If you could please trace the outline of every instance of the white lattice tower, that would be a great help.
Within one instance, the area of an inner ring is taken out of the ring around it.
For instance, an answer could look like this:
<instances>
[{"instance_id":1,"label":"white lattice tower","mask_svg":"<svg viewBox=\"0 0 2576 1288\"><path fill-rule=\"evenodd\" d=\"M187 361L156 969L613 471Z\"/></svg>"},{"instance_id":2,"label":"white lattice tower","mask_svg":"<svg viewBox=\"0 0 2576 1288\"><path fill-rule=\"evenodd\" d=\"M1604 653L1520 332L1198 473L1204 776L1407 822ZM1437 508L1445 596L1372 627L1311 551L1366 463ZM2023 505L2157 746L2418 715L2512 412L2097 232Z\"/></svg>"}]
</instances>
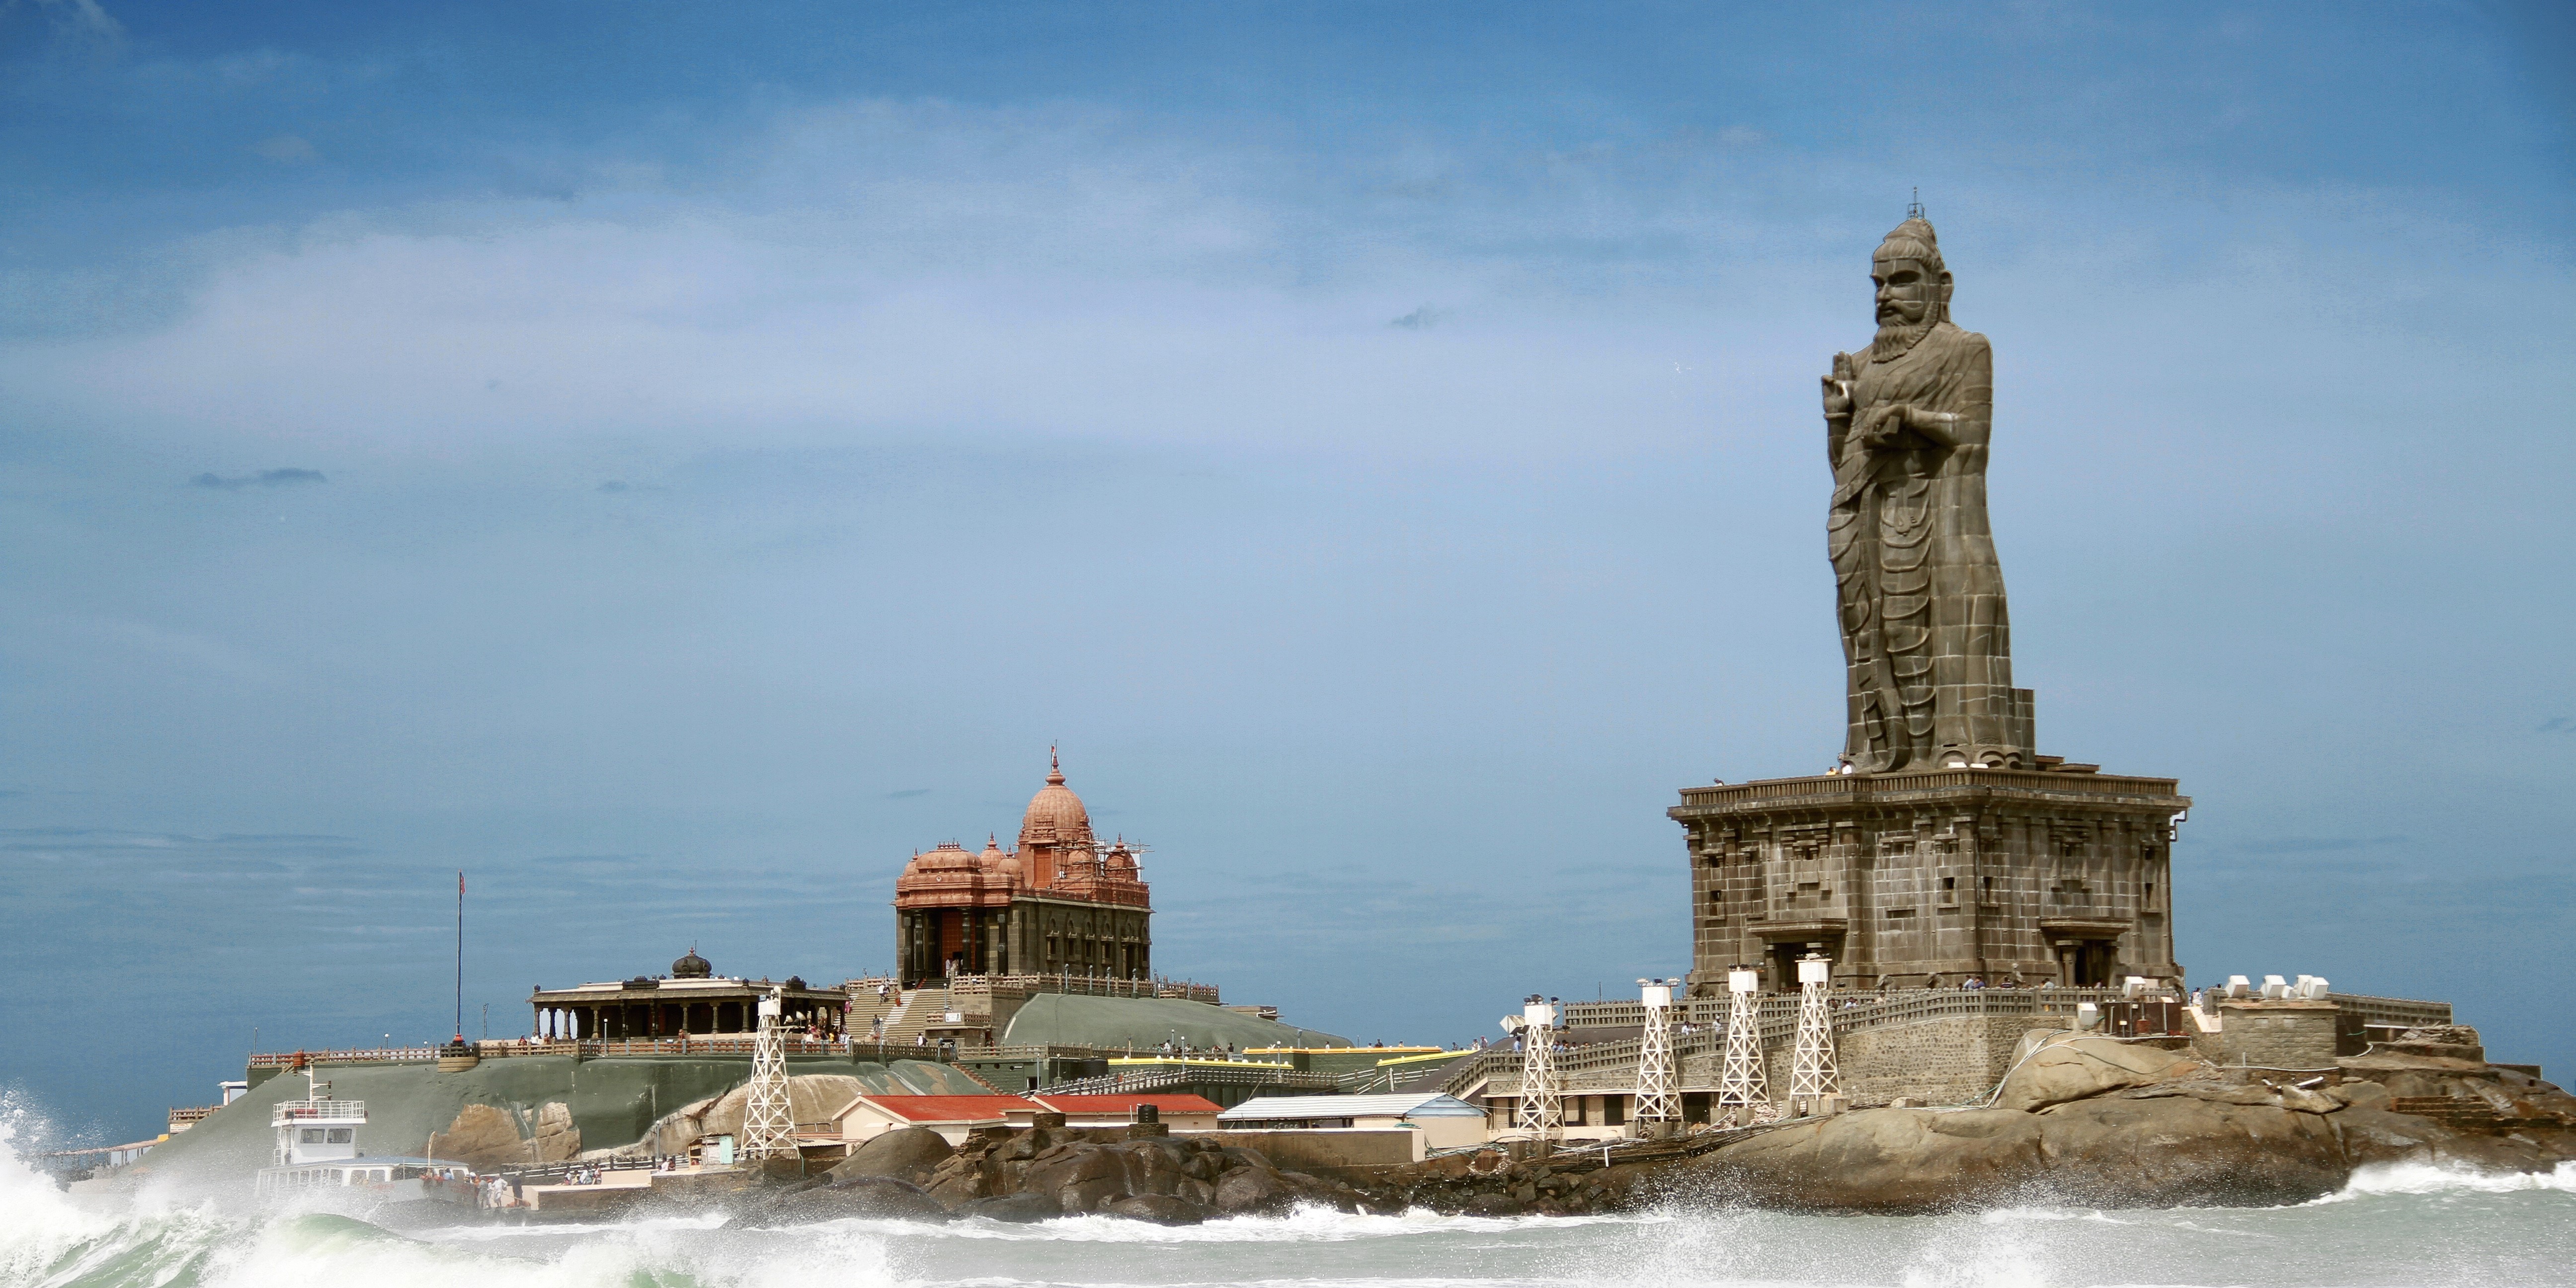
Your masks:
<instances>
[{"instance_id":1,"label":"white lattice tower","mask_svg":"<svg viewBox=\"0 0 2576 1288\"><path fill-rule=\"evenodd\" d=\"M1641 1039L1633 1119L1641 1125L1649 1123L1678 1123L1683 1115L1676 1085L1671 1027L1672 982L1664 979L1640 980L1645 1016Z\"/></svg>"},{"instance_id":2,"label":"white lattice tower","mask_svg":"<svg viewBox=\"0 0 2576 1288\"><path fill-rule=\"evenodd\" d=\"M1522 1018L1523 1067L1515 1126L1542 1143L1552 1144L1562 1135L1562 1109L1553 1056L1555 1006L1534 996L1525 1003Z\"/></svg>"},{"instance_id":3,"label":"white lattice tower","mask_svg":"<svg viewBox=\"0 0 2576 1288\"><path fill-rule=\"evenodd\" d=\"M1819 1111L1827 1098L1839 1095L1838 1075L1828 998L1832 961L1819 955L1800 959L1797 966L1801 990L1789 1098L1801 1115Z\"/></svg>"},{"instance_id":4,"label":"white lattice tower","mask_svg":"<svg viewBox=\"0 0 2576 1288\"><path fill-rule=\"evenodd\" d=\"M1768 1100L1767 1074L1759 1031L1758 973L1741 967L1729 971L1730 1006L1717 1104L1727 1110L1747 1110Z\"/></svg>"},{"instance_id":5,"label":"white lattice tower","mask_svg":"<svg viewBox=\"0 0 2576 1288\"><path fill-rule=\"evenodd\" d=\"M784 1058L784 1028L781 1023L782 999L775 989L758 1003L758 1027L755 1035L753 1069L743 1122L741 1156L749 1160L798 1157Z\"/></svg>"}]
</instances>

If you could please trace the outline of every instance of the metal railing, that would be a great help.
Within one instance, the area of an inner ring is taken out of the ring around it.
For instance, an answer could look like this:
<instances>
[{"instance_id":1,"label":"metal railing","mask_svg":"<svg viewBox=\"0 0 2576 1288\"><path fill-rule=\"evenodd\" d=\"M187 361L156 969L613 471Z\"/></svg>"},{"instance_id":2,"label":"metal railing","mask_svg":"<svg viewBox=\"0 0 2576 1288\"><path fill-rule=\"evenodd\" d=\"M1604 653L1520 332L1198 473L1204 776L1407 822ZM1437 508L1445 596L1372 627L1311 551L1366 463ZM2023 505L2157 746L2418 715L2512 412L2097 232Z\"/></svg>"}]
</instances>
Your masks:
<instances>
[{"instance_id":1,"label":"metal railing","mask_svg":"<svg viewBox=\"0 0 2576 1288\"><path fill-rule=\"evenodd\" d=\"M614 1156L598 1159L503 1170L495 1174L527 1184L559 1183L561 1179L577 1171L627 1171L654 1168L658 1160L648 1156Z\"/></svg>"},{"instance_id":2,"label":"metal railing","mask_svg":"<svg viewBox=\"0 0 2576 1288\"><path fill-rule=\"evenodd\" d=\"M2121 987L2074 988L2048 985L2034 988L1838 989L1831 993L1838 1021L1849 1011L1857 1024L1867 1017L1900 1015L1911 1018L1965 1014L2070 1014L2078 1003L2125 1001ZM1646 1016L1642 1002L1631 999L1562 1002L1566 1028L1642 1027ZM1722 1028L1730 1006L1726 997L1698 997L1676 1007L1676 1022ZM1766 1023L1775 1013L1794 1017L1799 995L1794 992L1765 993L1760 1004ZM1873 1018L1870 1023L1890 1022Z\"/></svg>"},{"instance_id":3,"label":"metal railing","mask_svg":"<svg viewBox=\"0 0 2576 1288\"><path fill-rule=\"evenodd\" d=\"M2034 1017L2072 1015L2083 1002L2103 1005L2127 1000L2119 988L2050 988L1978 989L1840 990L1830 994L1832 1027L1837 1035L1933 1019L1962 1017ZM1633 1069L1642 1050L1639 1038L1570 1045L1555 1057L1554 1066L1585 1089L1597 1089L1600 1075ZM1688 1009L1687 1031L1675 1034L1675 1058L1717 1052L1724 1045L1726 998L1696 998ZM1505 1094L1498 1077L1507 1074L1515 1091L1522 1054L1508 1046L1493 1048L1445 1080L1444 1090L1456 1096L1482 1078L1497 1079L1496 1093ZM1645 1009L1640 1001L1595 1001L1563 1004L1569 1027L1643 1027ZM1764 994L1757 1007L1759 1038L1766 1045L1794 1033L1799 995L1792 993Z\"/></svg>"},{"instance_id":4,"label":"metal railing","mask_svg":"<svg viewBox=\"0 0 2576 1288\"><path fill-rule=\"evenodd\" d=\"M2454 1024L2454 1009L2450 1003L2365 995L2336 993L2328 997L2341 1009L2359 1014L2366 1024L2393 1028L2440 1027Z\"/></svg>"},{"instance_id":5,"label":"metal railing","mask_svg":"<svg viewBox=\"0 0 2576 1288\"><path fill-rule=\"evenodd\" d=\"M952 975L935 984L925 982L925 987L944 987L951 997L1025 996L1042 993L1143 998L1175 998L1221 1005L1219 989L1215 985L1160 977L1138 980L1109 978L1061 972L1052 974ZM853 981L872 988L882 981Z\"/></svg>"},{"instance_id":6,"label":"metal railing","mask_svg":"<svg viewBox=\"0 0 2576 1288\"><path fill-rule=\"evenodd\" d=\"M331 1119L366 1119L365 1102L350 1100L303 1100L280 1101L273 1109L272 1125L284 1125L291 1122Z\"/></svg>"},{"instance_id":7,"label":"metal railing","mask_svg":"<svg viewBox=\"0 0 2576 1288\"><path fill-rule=\"evenodd\" d=\"M441 1050L436 1046L306 1050L251 1054L247 1061L249 1068L300 1068L310 1064L329 1063L341 1064L435 1061Z\"/></svg>"},{"instance_id":8,"label":"metal railing","mask_svg":"<svg viewBox=\"0 0 2576 1288\"><path fill-rule=\"evenodd\" d=\"M992 1046L960 1045L955 1053L957 1059L996 1060L1094 1059L1131 1053L1129 1048L1101 1048L1085 1045L1049 1044L1005 1044Z\"/></svg>"},{"instance_id":9,"label":"metal railing","mask_svg":"<svg viewBox=\"0 0 2576 1288\"><path fill-rule=\"evenodd\" d=\"M922 1043L788 1037L783 1042L788 1056L847 1058L885 1063L901 1059L950 1064L959 1060L1021 1060L1150 1058L1165 1054L1156 1047L1065 1044L976 1045L937 1040ZM485 1060L520 1056L611 1057L737 1056L748 1058L757 1040L753 1034L692 1035L683 1037L583 1040L492 1039L473 1044L474 1054ZM327 1049L253 1054L248 1061L252 1068L300 1068L308 1065L427 1061L437 1058L438 1048L380 1048L372 1049ZM1194 1053L1188 1058L1206 1058L1206 1053Z\"/></svg>"},{"instance_id":10,"label":"metal railing","mask_svg":"<svg viewBox=\"0 0 2576 1288\"><path fill-rule=\"evenodd\" d=\"M586 1059L613 1056L750 1056L756 1042L755 1034L741 1033L622 1039L578 1040L496 1039L470 1044L478 1059L496 1059L527 1056L562 1056ZM287 1069L326 1064L433 1062L441 1053L438 1047L414 1048L319 1049L290 1052L253 1053L248 1059L248 1067ZM935 1042L926 1046L790 1037L783 1039L787 1056L873 1059L882 1062L899 1059L939 1061L947 1058Z\"/></svg>"},{"instance_id":11,"label":"metal railing","mask_svg":"<svg viewBox=\"0 0 2576 1288\"><path fill-rule=\"evenodd\" d=\"M1713 809L1754 807L1768 802L1825 799L1863 800L1922 792L1977 787L2014 791L2036 791L2121 796L2160 801L2179 799L2179 780L2118 775L2027 770L1967 768L1885 775L1833 775L1740 784L1682 788L1680 814Z\"/></svg>"},{"instance_id":12,"label":"metal railing","mask_svg":"<svg viewBox=\"0 0 2576 1288\"><path fill-rule=\"evenodd\" d=\"M1198 1063L1179 1068L1151 1069L1089 1077L1041 1087L1033 1095L1101 1095L1133 1093L1184 1085L1238 1086L1319 1092L1341 1091L1338 1075L1262 1065L1228 1065L1220 1063Z\"/></svg>"}]
</instances>

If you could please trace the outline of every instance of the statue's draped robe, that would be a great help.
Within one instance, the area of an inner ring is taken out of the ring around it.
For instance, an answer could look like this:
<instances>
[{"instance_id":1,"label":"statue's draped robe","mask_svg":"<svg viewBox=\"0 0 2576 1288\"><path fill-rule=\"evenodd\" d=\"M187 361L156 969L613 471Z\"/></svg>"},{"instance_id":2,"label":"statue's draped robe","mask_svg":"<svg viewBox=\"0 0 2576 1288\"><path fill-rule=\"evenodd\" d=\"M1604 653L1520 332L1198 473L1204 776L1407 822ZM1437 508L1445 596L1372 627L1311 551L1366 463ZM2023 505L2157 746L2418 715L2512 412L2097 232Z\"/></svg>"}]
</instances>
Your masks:
<instances>
[{"instance_id":1,"label":"statue's draped robe","mask_svg":"<svg viewBox=\"0 0 2576 1288\"><path fill-rule=\"evenodd\" d=\"M1828 433L1836 486L1829 517L1829 553L1836 572L1842 632L1849 666L1848 761L1863 772L1968 764L2029 763L2027 698L2012 690L2005 591L1986 510L1985 479L1992 410L1991 352L1986 338L1944 320L1900 356L1878 362L1855 354L1853 417L1849 434ZM1874 452L1859 443L1874 408L1899 403L1950 416L1948 448L1910 430Z\"/></svg>"}]
</instances>

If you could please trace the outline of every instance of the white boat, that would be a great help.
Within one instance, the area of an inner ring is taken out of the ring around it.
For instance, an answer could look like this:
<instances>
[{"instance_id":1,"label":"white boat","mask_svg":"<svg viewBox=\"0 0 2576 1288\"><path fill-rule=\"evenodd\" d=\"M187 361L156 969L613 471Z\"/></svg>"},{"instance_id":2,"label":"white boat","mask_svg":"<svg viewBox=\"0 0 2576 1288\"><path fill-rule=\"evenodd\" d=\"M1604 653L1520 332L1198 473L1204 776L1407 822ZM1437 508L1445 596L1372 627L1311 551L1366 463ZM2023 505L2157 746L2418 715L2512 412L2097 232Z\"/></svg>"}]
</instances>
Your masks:
<instances>
[{"instance_id":1,"label":"white boat","mask_svg":"<svg viewBox=\"0 0 2576 1288\"><path fill-rule=\"evenodd\" d=\"M278 1103L271 1120L277 1134L273 1163L256 1173L255 1192L263 1200L284 1200L302 1193L327 1189L389 1202L436 1201L472 1206L477 1198L471 1169L462 1164L417 1157L374 1156L363 1152L358 1138L368 1119L364 1101L331 1099L329 1083L318 1081L313 1070L307 1068L308 1095Z\"/></svg>"}]
</instances>

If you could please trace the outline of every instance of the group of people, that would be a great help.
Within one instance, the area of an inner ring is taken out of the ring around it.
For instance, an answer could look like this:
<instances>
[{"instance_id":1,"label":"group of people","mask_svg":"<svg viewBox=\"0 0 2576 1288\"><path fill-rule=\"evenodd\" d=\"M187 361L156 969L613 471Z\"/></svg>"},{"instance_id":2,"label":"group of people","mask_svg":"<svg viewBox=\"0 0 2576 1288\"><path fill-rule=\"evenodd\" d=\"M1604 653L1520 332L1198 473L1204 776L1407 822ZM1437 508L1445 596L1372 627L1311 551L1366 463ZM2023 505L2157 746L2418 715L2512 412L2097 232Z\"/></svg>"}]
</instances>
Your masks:
<instances>
[{"instance_id":1,"label":"group of people","mask_svg":"<svg viewBox=\"0 0 2576 1288\"><path fill-rule=\"evenodd\" d=\"M1955 986L1962 990L1982 990L1991 987L1982 976L1971 973ZM1944 987L1942 975L1935 974L1926 977L1923 987L1934 990ZM2005 976L2000 982L1991 986L2004 989L2016 989L2021 987L2017 977ZM1888 992L1888 985L1882 980L1878 991Z\"/></svg>"},{"instance_id":2,"label":"group of people","mask_svg":"<svg viewBox=\"0 0 2576 1288\"><path fill-rule=\"evenodd\" d=\"M479 1177L474 1180L478 1207L498 1209L519 1207L525 1204L522 1176L514 1174ZM578 1186L603 1184L603 1169L593 1164L568 1169L557 1183ZM668 1174L682 1171L688 1161L681 1155L655 1156L650 1165L651 1172Z\"/></svg>"},{"instance_id":3,"label":"group of people","mask_svg":"<svg viewBox=\"0 0 2576 1288\"><path fill-rule=\"evenodd\" d=\"M1196 1048L1186 1040L1168 1040L1155 1047L1158 1054L1177 1057L1210 1056L1221 1059L1230 1059L1237 1053L1230 1043L1220 1041L1206 1049Z\"/></svg>"}]
</instances>

